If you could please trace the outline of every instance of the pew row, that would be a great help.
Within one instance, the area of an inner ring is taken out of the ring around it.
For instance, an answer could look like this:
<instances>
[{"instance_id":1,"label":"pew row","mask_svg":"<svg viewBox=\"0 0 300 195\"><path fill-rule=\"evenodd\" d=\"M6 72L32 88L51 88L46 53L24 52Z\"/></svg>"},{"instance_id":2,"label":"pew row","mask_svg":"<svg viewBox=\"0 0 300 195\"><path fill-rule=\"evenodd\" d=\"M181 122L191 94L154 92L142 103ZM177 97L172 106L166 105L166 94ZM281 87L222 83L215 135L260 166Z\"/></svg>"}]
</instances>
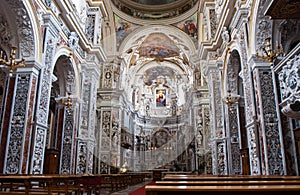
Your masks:
<instances>
[{"instance_id":1,"label":"pew row","mask_svg":"<svg viewBox=\"0 0 300 195\"><path fill-rule=\"evenodd\" d=\"M234 181L250 181L248 180L257 181L265 181L284 180L300 180L300 176L287 176L267 175L254 175L256 176L250 175L234 175L232 176L220 175L173 175L169 174L162 178L164 179L161 180L166 181L229 181L227 180Z\"/></svg>"},{"instance_id":2,"label":"pew row","mask_svg":"<svg viewBox=\"0 0 300 195\"><path fill-rule=\"evenodd\" d=\"M277 192L278 193L287 193L290 195L298 195L300 191L300 185L261 185L239 186L231 186L229 185L225 186L226 185L217 186L166 186L150 185L145 187L146 195L180 195L184 194L189 195L200 195L198 194L205 195L236 195L240 194L247 195L272 195Z\"/></svg>"},{"instance_id":3,"label":"pew row","mask_svg":"<svg viewBox=\"0 0 300 195\"><path fill-rule=\"evenodd\" d=\"M231 194L233 195L237 194L250 195L267 195L276 192L287 192L290 194L299 194L300 190L300 176L253 176L237 175L233 176L193 175L166 175L163 179L163 181L156 181L156 185L147 186L145 187L146 195L159 195L163 194L166 195L171 194L169 195L183 194L192 195L196 194L209 195L227 195Z\"/></svg>"},{"instance_id":4,"label":"pew row","mask_svg":"<svg viewBox=\"0 0 300 195\"><path fill-rule=\"evenodd\" d=\"M156 181L156 185L161 186L165 185L166 186L216 186L225 185L238 186L257 185L300 185L300 180L278 180L256 181L248 180L250 181L240 181L232 180L234 181L227 180L229 181Z\"/></svg>"},{"instance_id":5,"label":"pew row","mask_svg":"<svg viewBox=\"0 0 300 195\"><path fill-rule=\"evenodd\" d=\"M0 194L64 194L100 194L100 191L103 190L110 193L125 189L129 186L137 184L143 182L145 178L145 174L134 173L136 174L111 174L89 175L23 175L0 175Z\"/></svg>"}]
</instances>

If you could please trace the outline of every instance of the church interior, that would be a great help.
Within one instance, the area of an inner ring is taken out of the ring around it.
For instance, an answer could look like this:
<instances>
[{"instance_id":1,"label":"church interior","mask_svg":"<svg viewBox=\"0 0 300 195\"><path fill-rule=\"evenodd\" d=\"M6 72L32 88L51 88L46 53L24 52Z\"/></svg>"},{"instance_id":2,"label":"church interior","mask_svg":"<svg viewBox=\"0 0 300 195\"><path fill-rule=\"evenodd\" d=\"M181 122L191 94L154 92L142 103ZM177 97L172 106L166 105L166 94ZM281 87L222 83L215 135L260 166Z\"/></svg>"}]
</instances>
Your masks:
<instances>
[{"instance_id":1,"label":"church interior","mask_svg":"<svg viewBox=\"0 0 300 195\"><path fill-rule=\"evenodd\" d=\"M0 15L0 176L15 175L106 175L138 173L174 173L218 176L299 176L300 170L300 2L295 0L96 0L1 0Z\"/></svg>"}]
</instances>

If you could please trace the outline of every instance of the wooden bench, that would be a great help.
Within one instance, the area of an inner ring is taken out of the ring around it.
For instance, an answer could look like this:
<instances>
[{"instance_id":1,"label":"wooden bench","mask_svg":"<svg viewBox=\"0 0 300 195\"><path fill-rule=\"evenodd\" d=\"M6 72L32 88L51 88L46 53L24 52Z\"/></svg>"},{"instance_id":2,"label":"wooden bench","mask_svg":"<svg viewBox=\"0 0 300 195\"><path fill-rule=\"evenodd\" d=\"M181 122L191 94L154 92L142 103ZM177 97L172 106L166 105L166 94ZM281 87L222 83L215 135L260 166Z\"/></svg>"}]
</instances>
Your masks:
<instances>
[{"instance_id":1,"label":"wooden bench","mask_svg":"<svg viewBox=\"0 0 300 195\"><path fill-rule=\"evenodd\" d=\"M146 195L159 195L163 194L166 195L170 194L174 195L179 194L190 194L219 195L239 194L248 195L268 195L275 192L287 192L290 194L298 194L300 191L300 176L244 176L240 175L234 176L228 176L184 175L166 175L163 179L163 181L157 181L156 185L146 186Z\"/></svg>"},{"instance_id":2,"label":"wooden bench","mask_svg":"<svg viewBox=\"0 0 300 195\"><path fill-rule=\"evenodd\" d=\"M209 175L211 176L203 175L167 175L162 179L165 181L229 181L227 180L235 181L233 180L240 181L254 180L259 181L265 181L270 180L268 181L281 180L300 180L300 176L275 176L261 175L257 176L245 175L223 176L219 176Z\"/></svg>"},{"instance_id":3,"label":"wooden bench","mask_svg":"<svg viewBox=\"0 0 300 195\"><path fill-rule=\"evenodd\" d=\"M161 186L163 185L168 186L218 186L225 185L238 186L257 185L300 185L300 180L278 180L256 181L248 180L250 181L233 181L227 180L229 181L156 181L156 185Z\"/></svg>"},{"instance_id":4,"label":"wooden bench","mask_svg":"<svg viewBox=\"0 0 300 195\"><path fill-rule=\"evenodd\" d=\"M25 195L23 194L30 195L49 195L49 193L47 192L26 192L28 193L22 192L8 191L9 192L4 191L6 192L0 191L0 195Z\"/></svg>"},{"instance_id":5,"label":"wooden bench","mask_svg":"<svg viewBox=\"0 0 300 195\"><path fill-rule=\"evenodd\" d=\"M131 174L102 174L101 176L102 178L101 189L105 191L106 192L111 193L125 189L129 187L130 186L135 185L144 181L146 176L145 174L133 173L129 173Z\"/></svg>"},{"instance_id":6,"label":"wooden bench","mask_svg":"<svg viewBox=\"0 0 300 195\"><path fill-rule=\"evenodd\" d=\"M0 175L0 191L7 193L13 193L18 194L19 192L27 194L40 194L62 193L66 194L77 193L80 191L80 186L76 183L79 176L69 175Z\"/></svg>"},{"instance_id":7,"label":"wooden bench","mask_svg":"<svg viewBox=\"0 0 300 195\"><path fill-rule=\"evenodd\" d=\"M145 187L146 195L180 195L184 194L191 195L234 195L274 195L274 193L287 193L290 195L299 195L300 189L300 185L259 185L237 186L224 185L220 186L166 186L150 185Z\"/></svg>"},{"instance_id":8,"label":"wooden bench","mask_svg":"<svg viewBox=\"0 0 300 195\"><path fill-rule=\"evenodd\" d=\"M99 194L102 189L110 193L122 190L127 188L131 185L135 185L144 181L145 177L145 174L131 173L133 174L111 174L89 175L61 175L57 174L45 175L0 175L0 192L9 194L55 194Z\"/></svg>"}]
</instances>

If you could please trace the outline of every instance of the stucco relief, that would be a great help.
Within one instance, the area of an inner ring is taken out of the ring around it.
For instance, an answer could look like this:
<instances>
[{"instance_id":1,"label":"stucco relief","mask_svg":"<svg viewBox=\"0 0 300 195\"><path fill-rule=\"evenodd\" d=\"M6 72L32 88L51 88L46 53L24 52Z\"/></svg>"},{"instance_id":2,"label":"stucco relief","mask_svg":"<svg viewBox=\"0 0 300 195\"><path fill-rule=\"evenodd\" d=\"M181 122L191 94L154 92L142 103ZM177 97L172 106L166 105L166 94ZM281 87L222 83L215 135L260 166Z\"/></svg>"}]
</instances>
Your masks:
<instances>
[{"instance_id":1,"label":"stucco relief","mask_svg":"<svg viewBox=\"0 0 300 195\"><path fill-rule=\"evenodd\" d=\"M289 117L297 119L300 119L300 111L299 113L300 103L299 101L300 97L300 77L299 73L300 65L300 55L297 55L292 59L287 62L282 68L278 75L279 80L280 84L281 96L282 101L280 104L283 108L282 107L282 112Z\"/></svg>"}]
</instances>

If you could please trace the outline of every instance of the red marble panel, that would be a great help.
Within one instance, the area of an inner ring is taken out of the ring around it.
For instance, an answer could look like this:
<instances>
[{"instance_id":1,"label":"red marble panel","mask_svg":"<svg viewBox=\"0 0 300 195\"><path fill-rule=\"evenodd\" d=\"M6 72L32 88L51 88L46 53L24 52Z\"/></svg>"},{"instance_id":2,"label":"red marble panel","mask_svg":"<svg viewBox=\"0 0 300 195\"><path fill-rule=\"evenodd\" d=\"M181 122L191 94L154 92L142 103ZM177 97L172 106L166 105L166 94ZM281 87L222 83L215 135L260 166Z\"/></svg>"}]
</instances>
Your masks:
<instances>
[{"instance_id":1,"label":"red marble panel","mask_svg":"<svg viewBox=\"0 0 300 195\"><path fill-rule=\"evenodd\" d=\"M7 95L6 102L3 112L5 113L4 116L2 133L0 149L0 154L1 152L0 159L0 173L3 173L4 162L6 150L7 141L8 131L11 121L10 117L11 113L11 109L14 98L14 87L16 78L14 77L10 77Z\"/></svg>"},{"instance_id":2,"label":"red marble panel","mask_svg":"<svg viewBox=\"0 0 300 195\"><path fill-rule=\"evenodd\" d=\"M30 144L31 138L34 137L30 135L32 135L32 129L31 124L33 115L35 98L36 90L36 77L33 77L32 80L29 98L29 105L27 109L27 122L25 128L26 128L24 133L25 137L24 143L23 154L22 171L22 173L27 174L27 166L29 158L28 159L30 152ZM35 141L35 140L31 140L33 141Z\"/></svg>"}]
</instances>

